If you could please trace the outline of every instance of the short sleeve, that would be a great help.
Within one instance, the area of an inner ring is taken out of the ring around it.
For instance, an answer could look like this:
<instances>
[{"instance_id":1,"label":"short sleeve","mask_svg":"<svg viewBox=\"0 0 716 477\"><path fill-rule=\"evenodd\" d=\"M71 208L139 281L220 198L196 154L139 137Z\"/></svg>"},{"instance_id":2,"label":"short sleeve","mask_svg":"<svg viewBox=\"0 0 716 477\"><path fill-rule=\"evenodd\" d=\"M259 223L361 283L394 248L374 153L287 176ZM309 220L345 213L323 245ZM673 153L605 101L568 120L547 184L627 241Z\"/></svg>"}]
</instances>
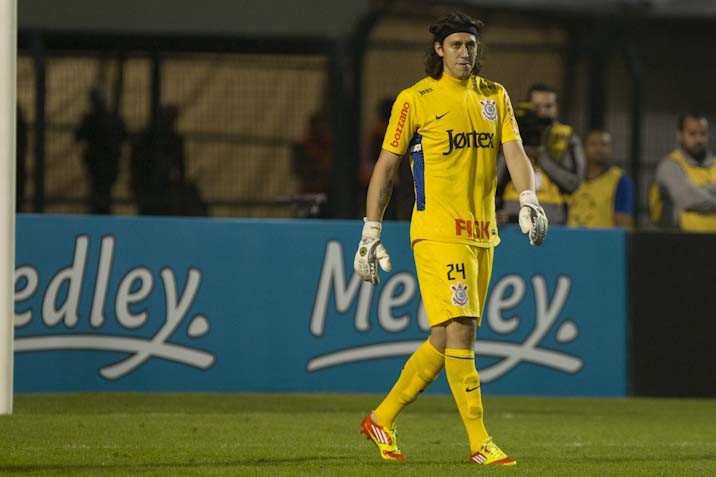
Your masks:
<instances>
[{"instance_id":1,"label":"short sleeve","mask_svg":"<svg viewBox=\"0 0 716 477\"><path fill-rule=\"evenodd\" d=\"M407 151L415 130L417 112L415 109L415 103L413 95L407 90L403 90L398 96L393 105L389 122L382 145L383 149L399 155L404 155Z\"/></svg>"},{"instance_id":2,"label":"short sleeve","mask_svg":"<svg viewBox=\"0 0 716 477\"><path fill-rule=\"evenodd\" d=\"M504 143L516 140L521 140L519 130L510 99L508 94L504 87L501 87L500 102L500 111L502 112L501 119L501 143L504 144Z\"/></svg>"}]
</instances>

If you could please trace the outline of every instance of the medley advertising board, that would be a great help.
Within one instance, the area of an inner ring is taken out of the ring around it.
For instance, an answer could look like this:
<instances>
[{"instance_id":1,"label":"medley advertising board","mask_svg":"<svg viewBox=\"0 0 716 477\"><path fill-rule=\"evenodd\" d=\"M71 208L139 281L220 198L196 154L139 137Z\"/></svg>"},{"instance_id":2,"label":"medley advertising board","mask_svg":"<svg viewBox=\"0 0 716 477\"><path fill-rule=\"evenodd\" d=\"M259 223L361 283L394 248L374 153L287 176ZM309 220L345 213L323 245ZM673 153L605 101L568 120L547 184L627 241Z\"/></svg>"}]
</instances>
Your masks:
<instances>
[{"instance_id":1,"label":"medley advertising board","mask_svg":"<svg viewBox=\"0 0 716 477\"><path fill-rule=\"evenodd\" d=\"M15 289L15 388L17 392L113 391L310 392L385 392L393 382L408 355L427 337L428 329L408 240L408 223L385 223L383 241L391 254L393 269L376 288L355 276L351 265L361 228L360 221L275 221L20 215L17 222ZM475 350L486 394L624 396L626 391L625 234L617 230L590 231L553 228L543 247L533 248L516 228L503 226L484 315ZM430 387L431 392L450 392L443 376Z\"/></svg>"}]
</instances>

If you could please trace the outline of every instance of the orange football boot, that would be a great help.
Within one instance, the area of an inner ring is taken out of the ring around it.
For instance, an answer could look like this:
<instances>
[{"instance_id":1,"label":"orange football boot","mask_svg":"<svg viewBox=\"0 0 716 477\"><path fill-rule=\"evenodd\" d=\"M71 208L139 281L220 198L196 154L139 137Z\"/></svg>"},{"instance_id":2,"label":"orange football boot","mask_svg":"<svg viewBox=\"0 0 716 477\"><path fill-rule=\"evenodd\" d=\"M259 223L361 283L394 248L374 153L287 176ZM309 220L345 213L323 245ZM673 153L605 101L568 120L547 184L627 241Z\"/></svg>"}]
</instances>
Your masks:
<instances>
[{"instance_id":1,"label":"orange football boot","mask_svg":"<svg viewBox=\"0 0 716 477\"><path fill-rule=\"evenodd\" d=\"M516 465L516 461L510 457L504 452L493 442L491 436L482 445L479 450L472 454L469 461L472 463L484 465L500 465L509 466Z\"/></svg>"},{"instance_id":2,"label":"orange football boot","mask_svg":"<svg viewBox=\"0 0 716 477\"><path fill-rule=\"evenodd\" d=\"M372 441L377 447L380 453L381 458L385 460L398 461L406 459L397 445L397 430L395 424L389 429L375 422L371 417L371 412L362 420L360 432L365 435L367 439Z\"/></svg>"}]
</instances>

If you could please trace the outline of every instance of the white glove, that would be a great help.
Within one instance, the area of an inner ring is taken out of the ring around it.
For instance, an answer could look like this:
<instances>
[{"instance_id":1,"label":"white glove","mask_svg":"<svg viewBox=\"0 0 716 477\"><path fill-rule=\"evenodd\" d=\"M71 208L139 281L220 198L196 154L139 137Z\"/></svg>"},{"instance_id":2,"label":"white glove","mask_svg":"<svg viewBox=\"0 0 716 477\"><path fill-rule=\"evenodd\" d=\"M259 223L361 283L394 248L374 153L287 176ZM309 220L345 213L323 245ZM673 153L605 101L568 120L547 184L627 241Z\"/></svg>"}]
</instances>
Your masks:
<instances>
[{"instance_id":1,"label":"white glove","mask_svg":"<svg viewBox=\"0 0 716 477\"><path fill-rule=\"evenodd\" d=\"M530 245L541 245L546 237L548 229L548 221L543 209L539 204L534 191L530 190L526 190L520 193L519 200L520 204L519 219L520 228L523 233L529 233Z\"/></svg>"},{"instance_id":2,"label":"white glove","mask_svg":"<svg viewBox=\"0 0 716 477\"><path fill-rule=\"evenodd\" d=\"M392 267L388 253L380 242L380 236L382 228L381 222L365 221L362 233L362 237L354 259L354 268L356 272L364 281L368 281L376 286L380 281L378 274L377 265L379 264L382 269L387 272L391 271Z\"/></svg>"}]
</instances>

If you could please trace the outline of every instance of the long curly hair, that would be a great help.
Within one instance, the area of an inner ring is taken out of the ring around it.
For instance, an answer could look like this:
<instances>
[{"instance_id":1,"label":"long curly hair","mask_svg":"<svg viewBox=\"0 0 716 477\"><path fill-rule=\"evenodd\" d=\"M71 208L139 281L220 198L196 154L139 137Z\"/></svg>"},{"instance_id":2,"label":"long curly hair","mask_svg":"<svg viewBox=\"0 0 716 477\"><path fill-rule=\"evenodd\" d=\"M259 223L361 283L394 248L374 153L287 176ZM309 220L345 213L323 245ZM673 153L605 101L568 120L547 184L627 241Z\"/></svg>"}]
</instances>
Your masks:
<instances>
[{"instance_id":1,"label":"long curly hair","mask_svg":"<svg viewBox=\"0 0 716 477\"><path fill-rule=\"evenodd\" d=\"M479 74L482 64L483 46L480 40L480 34L484 27L483 22L474 19L460 12L453 12L440 18L434 23L430 25L429 30L434 39L438 37L447 30L472 26L478 31L477 46L477 55L472 74ZM435 40L433 40L428 48L426 49L424 61L426 74L434 79L438 79L442 76L443 70L443 58L438 55L435 50L434 45Z\"/></svg>"}]
</instances>

